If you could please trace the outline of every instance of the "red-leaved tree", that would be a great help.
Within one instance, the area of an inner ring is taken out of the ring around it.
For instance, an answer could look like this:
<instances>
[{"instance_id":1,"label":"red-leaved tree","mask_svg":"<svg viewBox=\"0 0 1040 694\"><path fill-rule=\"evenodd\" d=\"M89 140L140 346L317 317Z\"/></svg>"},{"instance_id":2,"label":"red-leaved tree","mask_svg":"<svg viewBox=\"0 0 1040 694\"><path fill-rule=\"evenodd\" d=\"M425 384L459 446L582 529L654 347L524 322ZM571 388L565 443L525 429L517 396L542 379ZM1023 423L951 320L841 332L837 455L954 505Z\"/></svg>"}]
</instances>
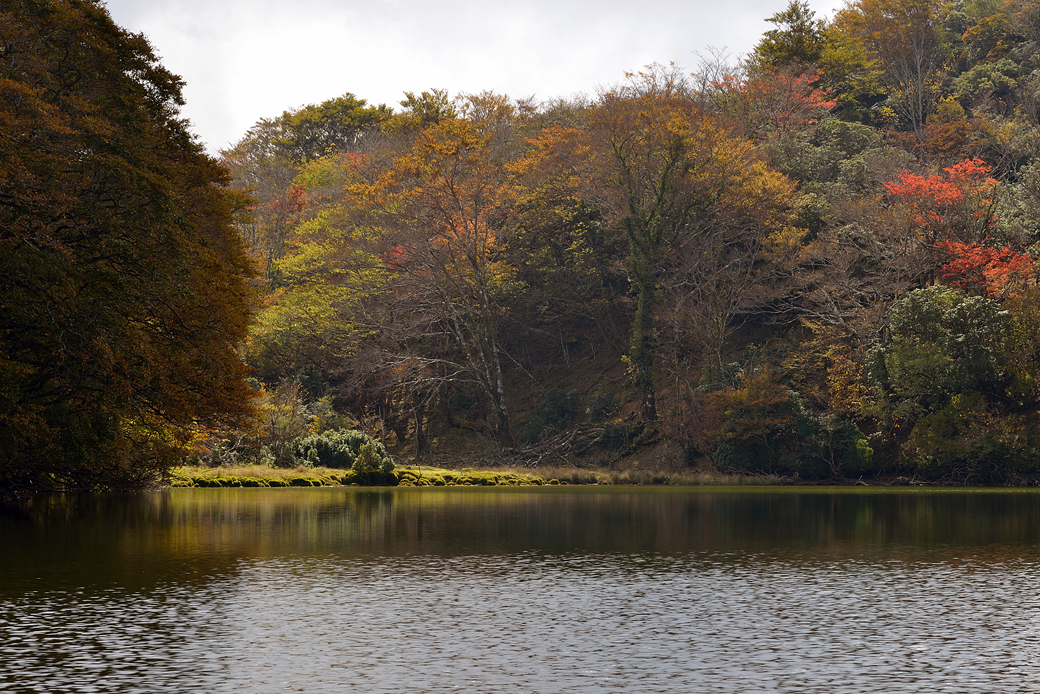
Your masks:
<instances>
[{"instance_id":1,"label":"red-leaved tree","mask_svg":"<svg viewBox=\"0 0 1040 694\"><path fill-rule=\"evenodd\" d=\"M949 261L941 269L941 279L949 285L975 291L993 298L1003 298L1027 286L1032 276L1034 261L1029 255L1017 253L1009 247L997 248L979 243L966 244L954 241L943 241L938 247L949 256Z\"/></svg>"},{"instance_id":2,"label":"red-leaved tree","mask_svg":"<svg viewBox=\"0 0 1040 694\"><path fill-rule=\"evenodd\" d=\"M783 134L799 131L812 124L824 113L836 104L829 94L815 86L820 75L815 68L801 70L786 68L775 70L766 70L740 83L737 88L744 106L744 117L750 130L758 134L768 133Z\"/></svg>"},{"instance_id":3,"label":"red-leaved tree","mask_svg":"<svg viewBox=\"0 0 1040 694\"><path fill-rule=\"evenodd\" d=\"M885 183L884 187L897 206L901 207L912 230L923 234L934 245L946 240L954 240L964 243L977 243L988 237L995 222L993 192L998 181L989 177L990 168L982 159L972 158L942 169L941 174L921 175L905 171L899 174L899 180Z\"/></svg>"},{"instance_id":4,"label":"red-leaved tree","mask_svg":"<svg viewBox=\"0 0 1040 694\"><path fill-rule=\"evenodd\" d=\"M898 180L883 184L892 202L888 212L896 229L900 229L911 252L918 258L916 275L923 286L933 283L947 258L941 247L945 242L954 242L965 246L985 245L997 220L995 213L994 192L997 181L989 177L990 168L981 159L968 159L943 169L938 173L922 175L905 171L899 174Z\"/></svg>"}]
</instances>

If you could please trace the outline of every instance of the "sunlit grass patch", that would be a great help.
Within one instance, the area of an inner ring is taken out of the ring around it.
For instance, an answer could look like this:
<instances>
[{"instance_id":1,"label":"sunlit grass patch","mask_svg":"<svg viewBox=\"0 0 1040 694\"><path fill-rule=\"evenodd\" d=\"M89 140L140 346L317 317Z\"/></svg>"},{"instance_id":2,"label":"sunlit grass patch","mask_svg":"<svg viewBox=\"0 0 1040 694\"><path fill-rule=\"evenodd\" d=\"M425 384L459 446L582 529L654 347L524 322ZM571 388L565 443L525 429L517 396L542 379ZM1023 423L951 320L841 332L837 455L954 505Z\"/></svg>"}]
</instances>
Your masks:
<instances>
[{"instance_id":1,"label":"sunlit grass patch","mask_svg":"<svg viewBox=\"0 0 1040 694\"><path fill-rule=\"evenodd\" d=\"M540 466L525 471L545 480L556 480L559 484L576 485L614 485L625 486L636 485L640 486L657 485L682 486L714 486L777 485L786 483L781 477L773 476L731 474L709 471L671 471L594 469L559 466Z\"/></svg>"},{"instance_id":2,"label":"sunlit grass patch","mask_svg":"<svg viewBox=\"0 0 1040 694\"><path fill-rule=\"evenodd\" d=\"M456 470L418 466L401 466L387 475L363 475L353 471L317 467L277 468L253 465L246 466L211 468L186 466L173 469L171 473L171 487L231 487L344 486L527 486L560 483L556 480L546 480L536 474L507 470L480 470L470 469Z\"/></svg>"},{"instance_id":3,"label":"sunlit grass patch","mask_svg":"<svg viewBox=\"0 0 1040 694\"><path fill-rule=\"evenodd\" d=\"M400 486L404 487L487 486L628 485L713 486L773 485L785 483L782 478L695 471L664 472L660 471L589 469L572 467L500 468L478 470L473 468L451 469L413 465L399 466L387 475L363 475L351 470L316 467L276 468L257 465L213 468L188 466L174 468L171 472L171 487L290 487L351 486Z\"/></svg>"},{"instance_id":4,"label":"sunlit grass patch","mask_svg":"<svg viewBox=\"0 0 1040 694\"><path fill-rule=\"evenodd\" d=\"M341 484L349 471L324 468L275 468L258 465L248 465L211 468L194 466L183 466L171 470L171 487L277 487L300 486L324 486Z\"/></svg>"},{"instance_id":5,"label":"sunlit grass patch","mask_svg":"<svg viewBox=\"0 0 1040 694\"><path fill-rule=\"evenodd\" d=\"M454 470L421 466L410 466L406 467L398 467L394 472L398 479L399 486L530 486L547 484L546 480L531 473L503 470L480 470L470 469Z\"/></svg>"}]
</instances>

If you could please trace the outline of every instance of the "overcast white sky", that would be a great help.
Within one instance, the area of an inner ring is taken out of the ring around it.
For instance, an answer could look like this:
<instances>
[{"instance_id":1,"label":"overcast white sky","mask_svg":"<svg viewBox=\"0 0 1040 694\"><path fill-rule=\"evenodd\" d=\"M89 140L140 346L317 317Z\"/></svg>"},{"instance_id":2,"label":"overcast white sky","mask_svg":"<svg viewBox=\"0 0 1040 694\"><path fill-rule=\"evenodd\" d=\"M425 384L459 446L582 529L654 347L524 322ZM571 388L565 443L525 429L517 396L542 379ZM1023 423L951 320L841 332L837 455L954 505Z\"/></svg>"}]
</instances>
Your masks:
<instances>
[{"instance_id":1,"label":"overcast white sky","mask_svg":"<svg viewBox=\"0 0 1040 694\"><path fill-rule=\"evenodd\" d=\"M145 33L167 68L186 80L183 112L212 154L238 140L257 119L280 115L283 111L350 92L371 102L397 107L403 92L439 88L456 93L490 90L516 97L534 96L539 99L588 93L621 80L626 70L636 70L649 63L674 61L692 70L709 47L724 48L734 56L748 52L770 26L763 19L784 9L789 0L598 0L305 0L107 0L107 6L115 21L128 30ZM819 16L830 16L841 0L809 0Z\"/></svg>"}]
</instances>

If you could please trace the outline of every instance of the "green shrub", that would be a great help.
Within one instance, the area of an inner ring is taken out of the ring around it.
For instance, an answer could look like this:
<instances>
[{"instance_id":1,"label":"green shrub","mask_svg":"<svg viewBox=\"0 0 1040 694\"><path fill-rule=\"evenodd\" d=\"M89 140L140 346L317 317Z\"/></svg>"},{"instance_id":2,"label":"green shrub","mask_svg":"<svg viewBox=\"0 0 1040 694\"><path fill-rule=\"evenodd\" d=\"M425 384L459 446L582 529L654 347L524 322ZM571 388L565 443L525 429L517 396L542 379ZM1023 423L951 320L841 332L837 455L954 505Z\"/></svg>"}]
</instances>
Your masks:
<instances>
[{"instance_id":1,"label":"green shrub","mask_svg":"<svg viewBox=\"0 0 1040 694\"><path fill-rule=\"evenodd\" d=\"M617 413L617 409L615 401L615 394L611 391L603 391L596 394L590 401L587 409L587 413L590 421L596 423L600 422Z\"/></svg>"},{"instance_id":2,"label":"green shrub","mask_svg":"<svg viewBox=\"0 0 1040 694\"><path fill-rule=\"evenodd\" d=\"M394 465L392 460L385 452L381 444L370 440L361 446L352 465L351 470L363 484L396 484L397 478L393 475Z\"/></svg>"},{"instance_id":3,"label":"green shrub","mask_svg":"<svg viewBox=\"0 0 1040 694\"><path fill-rule=\"evenodd\" d=\"M605 426L601 435L597 442L601 447L609 451L616 451L621 450L629 446L634 439L643 431L641 425L631 425L624 423L618 423Z\"/></svg>"},{"instance_id":4,"label":"green shrub","mask_svg":"<svg viewBox=\"0 0 1040 694\"><path fill-rule=\"evenodd\" d=\"M555 387L542 393L537 403L534 416L523 425L518 433L519 440L523 443L533 443L540 440L543 436L570 428L578 419L582 413L580 392L576 391L565 392Z\"/></svg>"},{"instance_id":5,"label":"green shrub","mask_svg":"<svg viewBox=\"0 0 1040 694\"><path fill-rule=\"evenodd\" d=\"M942 410L953 395L970 391L999 398L1009 387L1007 346L1013 333L1011 315L992 300L969 295L962 290L939 286L912 291L893 307L890 314L890 337L887 343L872 350L871 378L878 391L878 413L883 419L900 418L911 424L924 415Z\"/></svg>"},{"instance_id":6,"label":"green shrub","mask_svg":"<svg viewBox=\"0 0 1040 694\"><path fill-rule=\"evenodd\" d=\"M468 385L464 385L451 392L448 398L448 405L451 412L466 415L480 404L480 400L474 388Z\"/></svg>"},{"instance_id":7,"label":"green shrub","mask_svg":"<svg viewBox=\"0 0 1040 694\"><path fill-rule=\"evenodd\" d=\"M373 456L379 468L386 467L393 470L393 461L382 444L360 431L349 429L332 429L322 433L295 440L291 446L297 464L303 464L309 467L321 466L339 469L355 469L356 460L361 452L367 445L370 449L369 456Z\"/></svg>"},{"instance_id":8,"label":"green shrub","mask_svg":"<svg viewBox=\"0 0 1040 694\"><path fill-rule=\"evenodd\" d=\"M832 413L816 414L809 409L805 400L792 393L792 404L795 414L797 444L793 452L796 456L791 469L801 477L809 479L818 479L834 475L852 477L874 472L873 463L873 451L867 438L856 425Z\"/></svg>"},{"instance_id":9,"label":"green shrub","mask_svg":"<svg viewBox=\"0 0 1040 694\"><path fill-rule=\"evenodd\" d=\"M541 440L545 430L544 424L536 417L532 417L521 425L517 431L517 439L520 444L532 444Z\"/></svg>"},{"instance_id":10,"label":"green shrub","mask_svg":"<svg viewBox=\"0 0 1040 694\"><path fill-rule=\"evenodd\" d=\"M943 410L923 416L914 427L902 451L916 466L916 471L924 480L943 482L988 484L1014 481L1018 477L1035 475L1040 461L1040 441L1036 433L1036 415L1002 414L977 393L969 392L955 395Z\"/></svg>"},{"instance_id":11,"label":"green shrub","mask_svg":"<svg viewBox=\"0 0 1040 694\"><path fill-rule=\"evenodd\" d=\"M758 374L745 377L739 387L712 394L713 406L718 414L719 426L713 457L718 468L723 471L779 475L792 475L807 479L819 479L834 475L846 476L863 474L871 469L873 452L865 435L853 424L831 413L818 414L810 410L805 400L782 384L778 378L767 370Z\"/></svg>"},{"instance_id":12,"label":"green shrub","mask_svg":"<svg viewBox=\"0 0 1040 694\"><path fill-rule=\"evenodd\" d=\"M571 427L581 415L581 400L580 393L575 390L565 392L555 387L542 393L536 408L536 414L549 428L558 431Z\"/></svg>"},{"instance_id":13,"label":"green shrub","mask_svg":"<svg viewBox=\"0 0 1040 694\"><path fill-rule=\"evenodd\" d=\"M1022 406L1032 400L1034 368L1030 354L1036 341L1036 327L1028 328L1029 310L1023 313L1021 303L1009 302L1014 314L993 300L971 295L959 289L935 286L910 292L890 310L890 338L871 352L871 378L875 391L873 414L890 427L890 445L898 448L903 463L925 480L961 483L997 483L1032 474L1038 462L1035 427L1024 418Z\"/></svg>"}]
</instances>

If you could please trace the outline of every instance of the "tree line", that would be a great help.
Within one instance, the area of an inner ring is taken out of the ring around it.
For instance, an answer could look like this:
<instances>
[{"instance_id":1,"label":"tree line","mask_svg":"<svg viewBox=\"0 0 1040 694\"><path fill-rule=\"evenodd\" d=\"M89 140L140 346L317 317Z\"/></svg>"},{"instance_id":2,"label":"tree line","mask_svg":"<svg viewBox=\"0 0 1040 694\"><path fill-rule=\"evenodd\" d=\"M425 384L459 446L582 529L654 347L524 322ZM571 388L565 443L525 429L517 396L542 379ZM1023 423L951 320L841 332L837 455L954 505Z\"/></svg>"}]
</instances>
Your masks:
<instances>
[{"instance_id":1,"label":"tree line","mask_svg":"<svg viewBox=\"0 0 1040 694\"><path fill-rule=\"evenodd\" d=\"M242 427L254 415L246 370L236 350L245 337L256 294L249 282L254 266L235 227L235 215L245 209L245 198L230 191L228 171L202 149L177 114L183 82L162 67L145 39L118 28L100 3L83 0L5 0L0 3L0 499L21 493L70 489L133 488L153 480L180 458L200 431Z\"/></svg>"},{"instance_id":2,"label":"tree line","mask_svg":"<svg viewBox=\"0 0 1040 694\"><path fill-rule=\"evenodd\" d=\"M814 478L893 474L945 480L990 481L1032 478L1037 461L1034 306L1040 173L1037 169L1040 16L1032 2L925 2L858 0L824 21L799 1L766 20L774 26L742 61L711 53L690 73L675 65L652 65L599 94L538 102L495 94L406 93L398 111L348 95L259 122L223 156L236 183L258 199L243 232L264 269L265 305L254 322L244 355L267 390L298 383L303 396L349 413L418 455L450 451L451 431L478 430L504 450L534 445L593 422L598 436L586 459L606 461L641 444L664 443L689 464Z\"/></svg>"},{"instance_id":3,"label":"tree line","mask_svg":"<svg viewBox=\"0 0 1040 694\"><path fill-rule=\"evenodd\" d=\"M856 0L825 21L798 0L766 20L772 27L742 60L709 53L692 72L675 65L650 65L600 93L539 101L496 94L405 93L398 109L348 94L259 121L216 162L206 157L176 115L181 82L160 67L143 38L119 31L95 1L5 3L0 82L2 181L0 356L0 448L8 486L86 486L145 480L187 454L205 461L303 465L301 442L359 427L418 458L493 450L497 460L544 459L610 464L647 453L680 465L818 479L887 475L958 483L1033 481L1039 463L1036 240L1040 227L1040 11L1029 1Z\"/></svg>"}]
</instances>

